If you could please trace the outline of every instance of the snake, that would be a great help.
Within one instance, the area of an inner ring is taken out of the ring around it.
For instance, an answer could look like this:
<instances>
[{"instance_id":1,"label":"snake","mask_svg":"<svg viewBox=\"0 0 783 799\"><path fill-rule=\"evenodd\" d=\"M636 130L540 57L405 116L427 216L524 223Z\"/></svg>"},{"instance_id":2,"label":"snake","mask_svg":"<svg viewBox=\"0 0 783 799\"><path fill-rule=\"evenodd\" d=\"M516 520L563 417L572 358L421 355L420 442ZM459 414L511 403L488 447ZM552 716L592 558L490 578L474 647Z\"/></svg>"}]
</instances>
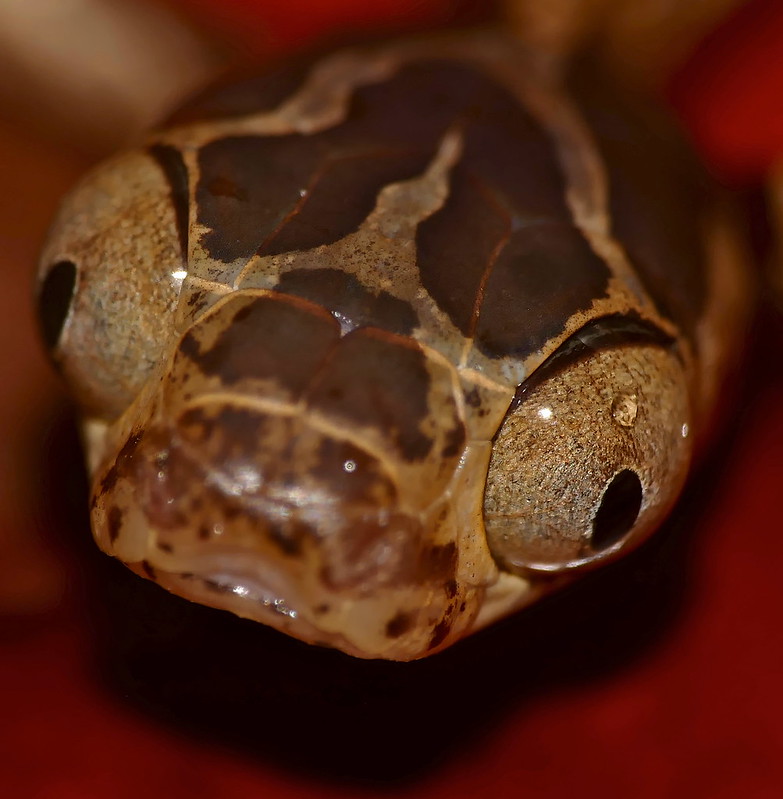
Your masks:
<instances>
[{"instance_id":1,"label":"snake","mask_svg":"<svg viewBox=\"0 0 783 799\"><path fill-rule=\"evenodd\" d=\"M587 67L555 73L516 38L488 30L421 36L302 58L204 93L141 143L95 167L65 198L40 256L38 297L46 346L80 408L91 486L91 525L99 548L175 595L266 624L292 637L362 658L407 661L432 655L639 546L668 515L711 428L744 322L748 280L741 235L730 208L670 124L608 86Z\"/></svg>"}]
</instances>

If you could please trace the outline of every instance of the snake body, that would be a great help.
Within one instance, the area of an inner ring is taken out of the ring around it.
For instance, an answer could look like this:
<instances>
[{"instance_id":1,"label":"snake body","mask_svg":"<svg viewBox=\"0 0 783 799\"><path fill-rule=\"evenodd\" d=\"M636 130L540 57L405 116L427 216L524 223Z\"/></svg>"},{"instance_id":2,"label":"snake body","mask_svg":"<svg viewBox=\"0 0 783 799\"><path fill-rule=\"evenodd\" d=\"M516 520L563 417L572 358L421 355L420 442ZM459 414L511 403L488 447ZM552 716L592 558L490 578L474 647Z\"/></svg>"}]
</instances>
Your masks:
<instances>
[{"instance_id":1,"label":"snake body","mask_svg":"<svg viewBox=\"0 0 783 799\"><path fill-rule=\"evenodd\" d=\"M515 41L500 34L476 32L343 50L207 94L141 147L100 165L67 197L42 255L40 294L47 340L82 409L92 480L92 525L100 548L176 594L262 622L296 637L362 657L407 660L429 655L643 541L670 509L685 479L695 443L707 426L744 315L742 253L720 203L682 145L589 79L557 80Z\"/></svg>"}]
</instances>

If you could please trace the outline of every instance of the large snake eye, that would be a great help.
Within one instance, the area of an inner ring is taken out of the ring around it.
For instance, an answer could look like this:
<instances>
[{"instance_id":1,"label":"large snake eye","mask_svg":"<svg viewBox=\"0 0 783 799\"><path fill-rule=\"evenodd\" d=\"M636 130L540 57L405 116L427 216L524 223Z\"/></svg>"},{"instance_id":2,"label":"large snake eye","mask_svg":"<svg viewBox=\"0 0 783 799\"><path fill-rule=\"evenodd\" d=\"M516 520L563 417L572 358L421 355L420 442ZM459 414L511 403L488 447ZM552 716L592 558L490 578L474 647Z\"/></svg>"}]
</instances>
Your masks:
<instances>
[{"instance_id":1,"label":"large snake eye","mask_svg":"<svg viewBox=\"0 0 783 799\"><path fill-rule=\"evenodd\" d=\"M175 306L183 273L182 232L165 167L149 153L137 152L108 161L85 178L66 199L42 254L38 300L42 334L53 358L84 410L93 418L111 419L120 414L136 395L158 361L166 341L165 318Z\"/></svg>"},{"instance_id":2,"label":"large snake eye","mask_svg":"<svg viewBox=\"0 0 783 799\"><path fill-rule=\"evenodd\" d=\"M542 571L551 572L588 565L640 542L661 520L679 493L690 460L689 411L687 388L681 364L669 348L650 341L591 351L534 381L505 420L497 436L489 469L484 508L485 524L491 551L503 569L516 572Z\"/></svg>"},{"instance_id":3,"label":"large snake eye","mask_svg":"<svg viewBox=\"0 0 783 799\"><path fill-rule=\"evenodd\" d=\"M72 261L64 260L54 264L43 279L38 296L39 316L43 338L48 350L53 351L57 345L69 315L75 288L77 275L76 265Z\"/></svg>"}]
</instances>

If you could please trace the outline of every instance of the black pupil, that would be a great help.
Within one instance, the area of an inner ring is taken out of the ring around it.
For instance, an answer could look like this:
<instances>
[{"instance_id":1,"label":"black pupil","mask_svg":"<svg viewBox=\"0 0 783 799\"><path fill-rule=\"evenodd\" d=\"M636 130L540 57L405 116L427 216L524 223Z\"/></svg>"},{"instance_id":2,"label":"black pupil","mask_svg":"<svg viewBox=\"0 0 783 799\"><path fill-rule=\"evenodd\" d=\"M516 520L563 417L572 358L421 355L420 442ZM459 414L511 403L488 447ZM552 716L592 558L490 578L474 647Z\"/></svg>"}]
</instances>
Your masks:
<instances>
[{"instance_id":1,"label":"black pupil","mask_svg":"<svg viewBox=\"0 0 783 799\"><path fill-rule=\"evenodd\" d=\"M600 505L594 519L591 540L592 549L602 551L610 547L622 539L634 525L641 506L643 491L637 473L627 469L618 473L607 486Z\"/></svg>"},{"instance_id":2,"label":"black pupil","mask_svg":"<svg viewBox=\"0 0 783 799\"><path fill-rule=\"evenodd\" d=\"M39 314L44 340L47 347L51 350L55 348L59 340L70 307L76 280L76 266L70 261L60 261L52 267L43 282L39 296Z\"/></svg>"}]
</instances>

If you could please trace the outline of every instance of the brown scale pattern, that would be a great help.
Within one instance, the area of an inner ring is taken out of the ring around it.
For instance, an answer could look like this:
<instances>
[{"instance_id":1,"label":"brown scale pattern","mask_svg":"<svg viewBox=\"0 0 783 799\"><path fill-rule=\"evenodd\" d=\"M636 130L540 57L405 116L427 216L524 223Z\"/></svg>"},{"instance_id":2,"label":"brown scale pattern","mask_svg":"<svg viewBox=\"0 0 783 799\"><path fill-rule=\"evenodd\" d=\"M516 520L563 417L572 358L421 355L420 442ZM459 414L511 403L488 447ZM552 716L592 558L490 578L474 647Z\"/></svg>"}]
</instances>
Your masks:
<instances>
[{"instance_id":1,"label":"brown scale pattern","mask_svg":"<svg viewBox=\"0 0 783 799\"><path fill-rule=\"evenodd\" d=\"M317 134L274 137L226 137L206 144L198 154L199 176L196 197L199 223L208 229L200 242L212 258L228 263L253 256L311 249L334 242L357 229L369 214L382 187L422 174L447 129L456 126L464 135L463 155L453 177L446 206L422 224L416 241L422 285L462 333L477 336L477 344L487 355L525 357L561 330L565 319L589 308L594 299L606 293L609 271L576 229L565 201L565 187L551 140L506 89L478 71L454 63L428 62L407 65L386 82L356 89L345 121ZM410 328L410 310L400 303L396 323L390 313L367 322L397 332ZM334 292L327 285L321 295L311 283L308 298L336 311Z\"/></svg>"},{"instance_id":2,"label":"brown scale pattern","mask_svg":"<svg viewBox=\"0 0 783 799\"><path fill-rule=\"evenodd\" d=\"M615 465L633 474L655 508L639 511L645 525L659 512L682 473L661 464L658 430L643 463L629 463L647 429L621 430L606 401L618 392L646 419L640 384L653 383L647 407L674 408L658 425L685 452L687 343L663 315L690 330L703 315L705 287L697 227L684 211L699 211L699 185L675 153L638 158L659 149L655 134L633 121L617 122L603 100L580 95L608 169L555 86L531 93L523 62L507 41L479 37L436 45L434 59L416 44L350 56L335 73L329 58L318 64L319 94L307 95L307 73L300 66L205 98L201 110L216 123L164 132L143 154L157 191L168 198L166 278L173 296L182 284L177 320L158 371L100 443L93 507L96 536L103 547L170 590L361 656L409 659L442 649L467 632L533 600L544 584L524 571L554 528L526 524L521 547L518 522L531 508L564 510L556 463L568 465L575 510L558 527L552 561L578 552ZM602 369L605 345L590 337L575 359L562 358L537 381L526 377L553 353L600 324L604 318L625 348L611 369ZM607 208L600 190L585 190L586 175L609 177ZM637 342L622 325L630 318L654 333ZM669 379L669 405L660 397L661 373ZM638 365L620 386L623 365ZM582 440L597 418L601 433Z\"/></svg>"}]
</instances>

